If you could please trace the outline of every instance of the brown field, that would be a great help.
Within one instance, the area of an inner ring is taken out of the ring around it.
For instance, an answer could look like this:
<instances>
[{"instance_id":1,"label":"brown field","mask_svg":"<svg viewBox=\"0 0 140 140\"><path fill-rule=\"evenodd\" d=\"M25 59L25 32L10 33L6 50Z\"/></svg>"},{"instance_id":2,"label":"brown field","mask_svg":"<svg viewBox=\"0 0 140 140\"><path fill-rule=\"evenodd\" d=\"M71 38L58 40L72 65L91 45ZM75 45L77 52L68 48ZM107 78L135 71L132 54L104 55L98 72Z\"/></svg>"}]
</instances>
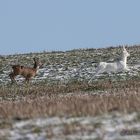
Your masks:
<instances>
[{"instance_id":1,"label":"brown field","mask_svg":"<svg viewBox=\"0 0 140 140\"><path fill-rule=\"evenodd\" d=\"M3 86L0 89L0 117L10 119L21 119L41 117L64 116L92 116L99 115L105 113L109 113L114 111L118 111L123 113L138 112L140 111L140 80L130 80L128 81L119 81L113 82L109 81L92 83L93 84L89 85L85 82L73 82L66 85L48 85L45 83L38 84L22 85L19 86L15 85L11 85L7 87Z\"/></svg>"}]
</instances>

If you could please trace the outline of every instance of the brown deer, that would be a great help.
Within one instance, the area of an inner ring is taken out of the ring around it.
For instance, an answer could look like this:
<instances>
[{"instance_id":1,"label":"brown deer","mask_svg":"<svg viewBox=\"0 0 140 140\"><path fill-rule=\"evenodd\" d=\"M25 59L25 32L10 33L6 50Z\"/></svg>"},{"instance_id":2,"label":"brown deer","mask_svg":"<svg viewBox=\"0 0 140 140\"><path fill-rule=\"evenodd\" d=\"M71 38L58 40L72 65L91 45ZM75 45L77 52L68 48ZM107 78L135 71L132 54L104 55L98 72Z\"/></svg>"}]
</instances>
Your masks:
<instances>
[{"instance_id":1,"label":"brown deer","mask_svg":"<svg viewBox=\"0 0 140 140\"><path fill-rule=\"evenodd\" d=\"M29 67L25 67L21 65L12 65L13 73L12 71L9 75L12 83L15 83L13 82L17 83L16 82L15 77L18 75L20 75L24 77L26 82L30 82L29 81L31 78L36 76L37 72L40 67L41 65L42 67L42 64L39 60L38 58L33 58L34 62L34 64L33 68Z\"/></svg>"}]
</instances>

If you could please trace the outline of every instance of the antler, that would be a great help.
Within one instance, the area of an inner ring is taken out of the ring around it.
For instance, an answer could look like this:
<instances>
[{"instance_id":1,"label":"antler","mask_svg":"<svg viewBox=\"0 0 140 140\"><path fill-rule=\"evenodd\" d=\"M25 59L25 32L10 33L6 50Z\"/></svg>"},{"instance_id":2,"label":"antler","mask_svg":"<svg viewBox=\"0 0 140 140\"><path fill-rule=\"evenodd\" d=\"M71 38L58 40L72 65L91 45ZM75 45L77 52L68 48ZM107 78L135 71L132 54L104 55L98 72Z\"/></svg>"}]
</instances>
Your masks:
<instances>
[{"instance_id":1,"label":"antler","mask_svg":"<svg viewBox=\"0 0 140 140\"><path fill-rule=\"evenodd\" d=\"M34 62L39 61L39 58L34 58L36 57L33 58Z\"/></svg>"},{"instance_id":2,"label":"antler","mask_svg":"<svg viewBox=\"0 0 140 140\"><path fill-rule=\"evenodd\" d=\"M123 50L126 51L125 45L124 47L123 45Z\"/></svg>"}]
</instances>

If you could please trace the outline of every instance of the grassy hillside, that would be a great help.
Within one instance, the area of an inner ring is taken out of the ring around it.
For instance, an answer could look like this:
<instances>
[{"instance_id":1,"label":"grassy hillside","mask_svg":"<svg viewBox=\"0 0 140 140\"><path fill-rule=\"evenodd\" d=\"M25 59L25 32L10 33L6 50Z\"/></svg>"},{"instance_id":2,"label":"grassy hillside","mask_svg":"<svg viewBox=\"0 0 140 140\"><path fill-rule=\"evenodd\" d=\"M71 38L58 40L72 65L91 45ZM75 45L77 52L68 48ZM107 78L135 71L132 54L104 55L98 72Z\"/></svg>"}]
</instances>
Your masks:
<instances>
[{"instance_id":1,"label":"grassy hillside","mask_svg":"<svg viewBox=\"0 0 140 140\"><path fill-rule=\"evenodd\" d=\"M43 68L41 68L38 74L34 80L33 81L35 80L36 82L44 80L44 81L48 81L48 83L56 83L60 82L67 83L71 81L72 80L84 81L88 81L94 73L96 68L96 67L100 61L104 61L111 62L120 58L120 54L122 53L122 48L120 47L109 47L111 48L95 49L75 50L64 52L48 52L38 53L22 54L6 56L1 56L0 59L0 82L4 84L10 83L9 82L10 78L9 80L8 74L10 73L11 69L10 64L21 64L27 66L32 66L33 64L33 57L39 57L40 59L44 64ZM127 49L131 55L128 58L128 64L131 68L132 69L129 73L129 77L126 76L127 73L122 73L114 76L115 75L110 75L110 77L115 80L117 78L121 79L135 77L133 76L139 77L139 65L140 59L139 61L140 55L139 57L140 51L139 46L135 46L131 47L128 47ZM104 80L109 77L104 74L99 77L99 78ZM17 78L18 81L22 80L21 78ZM96 80L98 79L93 79Z\"/></svg>"},{"instance_id":2,"label":"grassy hillside","mask_svg":"<svg viewBox=\"0 0 140 140\"><path fill-rule=\"evenodd\" d=\"M5 56L0 56L0 116L1 120L0 127L1 130L7 128L12 127L13 120L15 121L32 119L41 118L51 118L56 116L60 118L71 117L86 117L88 116L93 117L106 114L112 114L116 113L127 114L135 113L139 114L137 119L139 122L140 100L140 46L127 47L127 49L130 54L130 56L127 63L131 70L128 72L121 72L114 74L110 74L104 73L99 75L93 79L91 84L88 84L89 79L92 77L99 62L104 61L111 62L118 59L122 51L122 46L118 47L114 47L98 49L93 49L75 50L64 52L46 52L40 53L20 54ZM8 75L11 71L10 64L20 64L31 67L33 64L33 60L34 56L40 58L40 61L44 63L43 67L39 71L38 75L34 78L32 80L29 84L25 84L23 78L19 76L16 79L18 83L11 85ZM65 125L65 135L73 133L77 127L73 124L67 124L67 128ZM34 128L36 133L43 132L39 128ZM53 134L50 134L50 138L53 138ZM88 127L87 126L87 132L94 130L92 129L88 131ZM47 130L48 134L51 128ZM5 134L2 138L6 138Z\"/></svg>"},{"instance_id":3,"label":"grassy hillside","mask_svg":"<svg viewBox=\"0 0 140 140\"><path fill-rule=\"evenodd\" d=\"M87 109L84 110L89 112L88 114L97 114L102 112L106 112L114 109L126 111L128 107L133 108L127 111L135 111L139 110L138 102L139 102L139 94L140 77L139 73L140 61L140 46L127 47L128 52L130 53L130 57L128 59L128 65L132 70L129 72L122 72L115 74L109 74L104 73L93 79L92 83L89 86L88 81L94 73L97 66L100 61L114 61L119 58L122 51L122 46L118 47L114 47L99 49L95 49L75 50L64 52L50 52L23 54L5 56L1 56L0 60L1 64L1 72L0 76L1 80L0 91L0 105L4 113L1 113L1 117L15 117L19 116L24 117L32 117L42 115L66 115L65 109L63 110L60 106L61 111L49 111L56 107L57 110L58 105L60 96L62 106L67 106L73 108L75 108L70 106L71 103L79 108L77 110L81 110L80 109L79 101L83 105L85 101L85 107L93 107L95 111L90 111ZM10 64L20 64L32 67L34 57L38 57L43 64L43 68L41 68L37 76L33 78L30 84L25 84L23 78L19 76L16 79L19 84L11 85L10 80L8 75L11 70ZM75 113L71 113L77 111L71 109L68 115L79 115L79 112ZM102 110L98 109L98 104L106 104ZM32 113L29 110L34 107L38 109ZM87 114L87 112L79 111L83 114ZM70 97L70 101L68 105L68 101ZM14 111L10 111L13 107ZM132 99L136 102L131 101ZM121 103L116 103L120 101ZM45 106L47 108L44 110Z\"/></svg>"}]
</instances>

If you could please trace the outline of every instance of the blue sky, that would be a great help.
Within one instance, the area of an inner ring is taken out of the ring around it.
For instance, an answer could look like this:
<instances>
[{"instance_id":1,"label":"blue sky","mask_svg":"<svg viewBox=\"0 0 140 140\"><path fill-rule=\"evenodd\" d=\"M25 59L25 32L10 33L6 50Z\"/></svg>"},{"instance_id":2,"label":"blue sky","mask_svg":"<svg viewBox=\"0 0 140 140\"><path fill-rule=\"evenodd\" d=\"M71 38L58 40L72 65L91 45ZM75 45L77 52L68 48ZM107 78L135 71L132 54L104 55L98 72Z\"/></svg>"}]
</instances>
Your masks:
<instances>
[{"instance_id":1,"label":"blue sky","mask_svg":"<svg viewBox=\"0 0 140 140\"><path fill-rule=\"evenodd\" d=\"M1 0L0 3L0 54L7 54L24 53L48 51L62 51L80 48L95 48L113 46L121 45L126 44L131 45L136 44L140 44L140 0Z\"/></svg>"}]
</instances>

